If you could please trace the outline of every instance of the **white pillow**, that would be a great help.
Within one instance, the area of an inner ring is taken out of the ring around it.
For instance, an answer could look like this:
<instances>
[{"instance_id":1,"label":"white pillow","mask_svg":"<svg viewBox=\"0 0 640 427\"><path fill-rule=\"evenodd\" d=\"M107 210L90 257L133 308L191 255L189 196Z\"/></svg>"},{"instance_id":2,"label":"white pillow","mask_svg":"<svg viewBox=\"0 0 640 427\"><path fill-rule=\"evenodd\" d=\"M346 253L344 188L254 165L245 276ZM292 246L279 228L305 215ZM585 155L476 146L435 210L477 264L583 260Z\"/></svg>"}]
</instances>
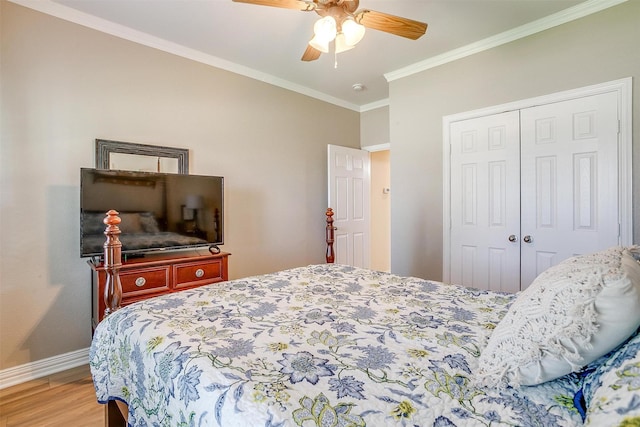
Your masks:
<instances>
[{"instance_id":1,"label":"white pillow","mask_svg":"<svg viewBox=\"0 0 640 427\"><path fill-rule=\"evenodd\" d=\"M601 252L570 258L540 274L528 288L519 295L493 332L486 347L481 353L476 380L479 384L490 387L507 384L513 386L539 384L578 370L585 365L612 350L627 339L640 325L640 265L626 248L615 247ZM640 251L640 247L629 248L635 252Z\"/></svg>"}]
</instances>

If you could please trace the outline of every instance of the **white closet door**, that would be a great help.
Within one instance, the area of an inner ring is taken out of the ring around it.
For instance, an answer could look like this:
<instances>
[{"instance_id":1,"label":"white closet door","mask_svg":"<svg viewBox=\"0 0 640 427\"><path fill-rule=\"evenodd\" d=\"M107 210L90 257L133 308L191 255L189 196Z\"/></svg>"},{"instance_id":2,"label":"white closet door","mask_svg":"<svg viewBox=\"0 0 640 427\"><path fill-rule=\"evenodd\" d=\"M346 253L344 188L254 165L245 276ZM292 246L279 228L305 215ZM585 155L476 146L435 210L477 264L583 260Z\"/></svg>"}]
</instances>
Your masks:
<instances>
[{"instance_id":1,"label":"white closet door","mask_svg":"<svg viewBox=\"0 0 640 427\"><path fill-rule=\"evenodd\" d=\"M451 123L450 130L451 152L450 167L451 179L450 282L478 288L512 292L520 290L520 251L519 246L520 224L519 139L519 113L515 111Z\"/></svg>"},{"instance_id":2,"label":"white closet door","mask_svg":"<svg viewBox=\"0 0 640 427\"><path fill-rule=\"evenodd\" d=\"M521 124L522 242L522 289L526 288L540 272L570 256L597 251L619 243L618 196L618 113L616 92L597 95L534 107L521 110Z\"/></svg>"}]
</instances>

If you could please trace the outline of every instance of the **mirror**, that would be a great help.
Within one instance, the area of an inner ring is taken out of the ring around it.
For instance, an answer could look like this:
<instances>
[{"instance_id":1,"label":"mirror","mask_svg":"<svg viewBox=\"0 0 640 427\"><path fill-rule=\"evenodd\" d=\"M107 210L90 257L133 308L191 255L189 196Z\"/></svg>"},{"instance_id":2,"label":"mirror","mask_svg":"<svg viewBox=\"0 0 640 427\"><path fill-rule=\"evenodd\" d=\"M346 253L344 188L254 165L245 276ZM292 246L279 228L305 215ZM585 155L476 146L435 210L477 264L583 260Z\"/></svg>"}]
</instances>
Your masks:
<instances>
[{"instance_id":1,"label":"mirror","mask_svg":"<svg viewBox=\"0 0 640 427\"><path fill-rule=\"evenodd\" d=\"M101 169L113 169L135 171L157 172L170 173L188 174L189 162L189 157L188 149L183 149L168 147L124 142L96 139L96 168Z\"/></svg>"}]
</instances>

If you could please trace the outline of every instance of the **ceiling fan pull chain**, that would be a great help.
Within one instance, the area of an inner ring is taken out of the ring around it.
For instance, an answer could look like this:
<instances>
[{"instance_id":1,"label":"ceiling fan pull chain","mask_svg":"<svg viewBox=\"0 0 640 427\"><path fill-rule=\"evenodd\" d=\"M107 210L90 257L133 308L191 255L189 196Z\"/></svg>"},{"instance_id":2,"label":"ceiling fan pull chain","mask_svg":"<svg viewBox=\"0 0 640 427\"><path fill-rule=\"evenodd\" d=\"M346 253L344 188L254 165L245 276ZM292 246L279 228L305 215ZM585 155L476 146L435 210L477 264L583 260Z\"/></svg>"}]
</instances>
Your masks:
<instances>
[{"instance_id":1,"label":"ceiling fan pull chain","mask_svg":"<svg viewBox=\"0 0 640 427\"><path fill-rule=\"evenodd\" d=\"M338 52L334 51L334 69L337 69L338 68L337 53Z\"/></svg>"}]
</instances>

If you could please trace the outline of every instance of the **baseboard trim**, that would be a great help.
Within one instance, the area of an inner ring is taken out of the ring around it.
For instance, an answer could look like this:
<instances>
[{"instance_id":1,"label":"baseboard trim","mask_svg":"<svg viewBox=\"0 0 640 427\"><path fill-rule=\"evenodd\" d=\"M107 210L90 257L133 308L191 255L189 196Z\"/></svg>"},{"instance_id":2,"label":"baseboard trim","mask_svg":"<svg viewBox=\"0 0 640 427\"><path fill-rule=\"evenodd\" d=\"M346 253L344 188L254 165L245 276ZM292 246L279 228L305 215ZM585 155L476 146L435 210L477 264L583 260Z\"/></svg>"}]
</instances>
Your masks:
<instances>
[{"instance_id":1,"label":"baseboard trim","mask_svg":"<svg viewBox=\"0 0 640 427\"><path fill-rule=\"evenodd\" d=\"M89 347L71 352L32 362L0 371L0 389L6 388L69 369L84 365L88 363L89 355Z\"/></svg>"}]
</instances>

